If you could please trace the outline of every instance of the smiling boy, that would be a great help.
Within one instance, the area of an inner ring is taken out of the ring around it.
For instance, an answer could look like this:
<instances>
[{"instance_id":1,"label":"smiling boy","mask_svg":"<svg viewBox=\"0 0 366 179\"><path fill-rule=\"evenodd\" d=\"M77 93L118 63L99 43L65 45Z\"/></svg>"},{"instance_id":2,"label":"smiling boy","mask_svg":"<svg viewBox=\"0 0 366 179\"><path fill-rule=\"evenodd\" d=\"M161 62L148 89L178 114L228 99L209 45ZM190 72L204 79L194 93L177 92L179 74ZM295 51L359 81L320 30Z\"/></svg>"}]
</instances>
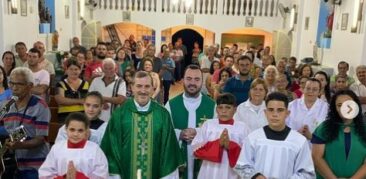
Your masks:
<instances>
[{"instance_id":1,"label":"smiling boy","mask_svg":"<svg viewBox=\"0 0 366 179\"><path fill-rule=\"evenodd\" d=\"M39 170L39 179L53 178L58 179L65 178L88 178L103 179L108 177L108 164L107 159L103 152L96 143L87 140L89 131L89 120L84 113L70 113L65 122L68 140L61 141L55 144L52 148L45 161Z\"/></svg>"}]
</instances>

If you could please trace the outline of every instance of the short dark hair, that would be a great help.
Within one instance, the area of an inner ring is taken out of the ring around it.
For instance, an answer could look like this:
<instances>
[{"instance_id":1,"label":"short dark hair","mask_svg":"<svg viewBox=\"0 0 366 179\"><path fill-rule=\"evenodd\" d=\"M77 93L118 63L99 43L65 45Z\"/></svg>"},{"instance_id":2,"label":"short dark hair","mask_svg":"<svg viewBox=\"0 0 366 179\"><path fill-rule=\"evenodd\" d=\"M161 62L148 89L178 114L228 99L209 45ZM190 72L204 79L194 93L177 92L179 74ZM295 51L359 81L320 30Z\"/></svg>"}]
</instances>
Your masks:
<instances>
[{"instance_id":1,"label":"short dark hair","mask_svg":"<svg viewBox=\"0 0 366 179\"><path fill-rule=\"evenodd\" d=\"M289 61L292 61L290 60L297 62L297 58L293 56L289 58Z\"/></svg>"},{"instance_id":2,"label":"short dark hair","mask_svg":"<svg viewBox=\"0 0 366 179\"><path fill-rule=\"evenodd\" d=\"M200 67L198 65L194 64L191 64L189 65L185 68L184 75L185 77L186 72L188 69L195 70L200 70L202 74L202 71Z\"/></svg>"},{"instance_id":3,"label":"short dark hair","mask_svg":"<svg viewBox=\"0 0 366 179\"><path fill-rule=\"evenodd\" d=\"M320 90L319 88L320 91L321 89L321 82L317 79L313 77L309 78L307 81L317 82L319 85Z\"/></svg>"},{"instance_id":4,"label":"short dark hair","mask_svg":"<svg viewBox=\"0 0 366 179\"><path fill-rule=\"evenodd\" d=\"M274 93L270 93L267 97L265 101L266 107L270 101L280 101L284 102L286 108L288 108L289 101L286 95L282 93L278 92L272 92Z\"/></svg>"},{"instance_id":5,"label":"short dark hair","mask_svg":"<svg viewBox=\"0 0 366 179\"><path fill-rule=\"evenodd\" d=\"M103 104L104 103L103 98L103 97L100 92L96 91L90 91L92 92L88 92L85 98L91 97L95 97L99 99L100 100L100 104Z\"/></svg>"},{"instance_id":6,"label":"short dark hair","mask_svg":"<svg viewBox=\"0 0 366 179\"><path fill-rule=\"evenodd\" d=\"M240 60L241 61L247 60L251 62L252 63L253 62L251 58L249 56L243 55L239 57L237 61L237 63L238 65Z\"/></svg>"},{"instance_id":7,"label":"short dark hair","mask_svg":"<svg viewBox=\"0 0 366 179\"><path fill-rule=\"evenodd\" d=\"M234 59L234 56L230 55L226 55L224 59L225 62L227 58L231 58Z\"/></svg>"},{"instance_id":8,"label":"short dark hair","mask_svg":"<svg viewBox=\"0 0 366 179\"><path fill-rule=\"evenodd\" d=\"M219 95L216 100L216 103L217 105L224 104L236 106L236 99L234 95L230 93L224 93L220 95Z\"/></svg>"},{"instance_id":9,"label":"short dark hair","mask_svg":"<svg viewBox=\"0 0 366 179\"><path fill-rule=\"evenodd\" d=\"M106 46L106 49L108 45L106 44L108 43L103 42L98 42L96 46L97 47L101 45Z\"/></svg>"},{"instance_id":10,"label":"short dark hair","mask_svg":"<svg viewBox=\"0 0 366 179\"><path fill-rule=\"evenodd\" d=\"M67 116L65 120L65 124L66 128L68 127L71 121L76 121L84 123L86 129L88 129L90 124L90 122L86 115L84 113L78 112L74 112L72 113L71 113Z\"/></svg>"},{"instance_id":11,"label":"short dark hair","mask_svg":"<svg viewBox=\"0 0 366 179\"><path fill-rule=\"evenodd\" d=\"M71 58L67 60L66 63L66 67L68 68L73 65L76 66L80 69L81 69L81 67L79 63L78 63L76 59L72 58Z\"/></svg>"},{"instance_id":12,"label":"short dark hair","mask_svg":"<svg viewBox=\"0 0 366 179\"><path fill-rule=\"evenodd\" d=\"M346 64L347 66L347 68L349 68L349 64L348 63L344 61L340 61L338 64L338 66L341 64Z\"/></svg>"},{"instance_id":13,"label":"short dark hair","mask_svg":"<svg viewBox=\"0 0 366 179\"><path fill-rule=\"evenodd\" d=\"M40 56L41 58L41 52L36 48L32 48L28 51L32 53L37 53L39 58Z\"/></svg>"},{"instance_id":14,"label":"short dark hair","mask_svg":"<svg viewBox=\"0 0 366 179\"><path fill-rule=\"evenodd\" d=\"M26 47L26 44L23 42L17 42L15 45L15 47L19 46L23 46Z\"/></svg>"}]
</instances>

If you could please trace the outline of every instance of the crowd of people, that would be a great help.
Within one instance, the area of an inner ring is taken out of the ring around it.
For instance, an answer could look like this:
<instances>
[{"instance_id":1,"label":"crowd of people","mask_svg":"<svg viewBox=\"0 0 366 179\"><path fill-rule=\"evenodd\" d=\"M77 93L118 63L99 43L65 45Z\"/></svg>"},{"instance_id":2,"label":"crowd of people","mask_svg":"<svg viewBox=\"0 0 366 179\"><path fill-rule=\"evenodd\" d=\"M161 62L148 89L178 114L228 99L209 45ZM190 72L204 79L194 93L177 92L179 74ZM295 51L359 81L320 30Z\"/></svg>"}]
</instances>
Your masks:
<instances>
[{"instance_id":1,"label":"crowd of people","mask_svg":"<svg viewBox=\"0 0 366 179\"><path fill-rule=\"evenodd\" d=\"M24 42L15 43L16 54L10 51L3 52L0 74L0 99L4 116L0 130L0 135L11 135L16 127L23 126L28 135L25 141L7 140L2 143L17 160L17 171L5 170L2 178L98 178L156 178L172 179L185 178L189 179L200 178L252 178L256 179L271 178L366 178L366 132L364 115L366 111L366 65L356 66L357 81L348 74L349 64L343 60L338 63L338 72L332 75L319 70L314 73L311 64L300 64L295 57L284 57L276 60L269 47L249 43L244 50L236 44L222 47L218 45L204 46L203 50L196 42L191 57L187 57L188 51L181 37L176 42L162 45L158 54L155 46L147 40L137 42L132 35L122 43L114 41L108 43L100 42L90 49L83 47L77 37L72 38L73 46L63 57L61 65L65 73L56 77L54 65L45 56L45 45L38 41L28 50ZM341 112L342 105L350 101L360 110L352 117ZM171 85L183 85L183 92L169 99ZM52 116L48 104L54 98L58 106L57 116ZM62 126L56 131L50 131L49 125L52 117ZM58 133L51 149L48 137L50 133ZM193 59L189 65L187 58Z\"/></svg>"}]
</instances>

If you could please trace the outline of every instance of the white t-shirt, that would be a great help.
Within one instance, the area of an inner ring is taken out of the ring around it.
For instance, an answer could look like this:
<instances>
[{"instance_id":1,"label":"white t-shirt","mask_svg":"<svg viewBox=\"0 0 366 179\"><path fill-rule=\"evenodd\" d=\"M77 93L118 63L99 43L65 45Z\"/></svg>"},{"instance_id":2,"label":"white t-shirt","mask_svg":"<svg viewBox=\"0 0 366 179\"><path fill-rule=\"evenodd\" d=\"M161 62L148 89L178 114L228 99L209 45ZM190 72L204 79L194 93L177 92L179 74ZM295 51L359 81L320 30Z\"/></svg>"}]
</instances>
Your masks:
<instances>
[{"instance_id":1,"label":"white t-shirt","mask_svg":"<svg viewBox=\"0 0 366 179\"><path fill-rule=\"evenodd\" d=\"M248 128L252 131L257 130L255 129L261 128L269 124L266 117L264 111L266 108L264 100L261 105L257 106L255 106L250 102L250 98L248 100L242 103L238 106L233 118L235 120L244 122Z\"/></svg>"},{"instance_id":2,"label":"white t-shirt","mask_svg":"<svg viewBox=\"0 0 366 179\"><path fill-rule=\"evenodd\" d=\"M357 96L362 97L366 97L366 86L360 83L361 82L355 82L357 83L353 83L350 87L350 88ZM362 104L361 106L362 108L362 112L365 113L366 111L366 104Z\"/></svg>"},{"instance_id":3,"label":"white t-shirt","mask_svg":"<svg viewBox=\"0 0 366 179\"><path fill-rule=\"evenodd\" d=\"M304 125L308 125L310 132L313 133L318 125L323 122L326 118L328 111L328 107L329 109L328 103L327 103L321 99L318 98L315 103L314 103L310 109L307 108L305 104L304 97L297 99L289 103L289 107L288 108L291 114L287 117L286 121L288 126L289 127L294 130L298 130L304 126Z\"/></svg>"},{"instance_id":4,"label":"white t-shirt","mask_svg":"<svg viewBox=\"0 0 366 179\"><path fill-rule=\"evenodd\" d=\"M118 79L118 77L116 74L115 79L115 80L107 86L105 84L103 80L103 77L105 76L94 78L89 88L89 92L93 91L97 91L101 93L103 97L112 97L115 84L115 83ZM111 108L112 104L110 103L108 103L109 107L108 109L103 109L101 115L100 114L100 119L104 121L108 121L110 119L111 113ZM125 80L124 82L123 79L118 88L117 94L119 95L126 96L126 87Z\"/></svg>"},{"instance_id":5,"label":"white t-shirt","mask_svg":"<svg viewBox=\"0 0 366 179\"><path fill-rule=\"evenodd\" d=\"M41 70L37 72L33 72L33 75L35 82L34 86L41 85L45 85L49 86L50 82L50 75L46 70L42 69Z\"/></svg>"}]
</instances>

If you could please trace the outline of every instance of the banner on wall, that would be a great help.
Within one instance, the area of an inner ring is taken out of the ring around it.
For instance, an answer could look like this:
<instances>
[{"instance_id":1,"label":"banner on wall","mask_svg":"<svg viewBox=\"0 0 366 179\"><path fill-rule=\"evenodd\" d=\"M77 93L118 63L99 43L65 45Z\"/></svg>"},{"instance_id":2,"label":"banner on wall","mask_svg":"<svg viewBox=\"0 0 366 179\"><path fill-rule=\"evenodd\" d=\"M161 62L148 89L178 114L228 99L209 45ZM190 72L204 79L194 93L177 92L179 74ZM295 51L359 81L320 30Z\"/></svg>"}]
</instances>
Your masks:
<instances>
[{"instance_id":1,"label":"banner on wall","mask_svg":"<svg viewBox=\"0 0 366 179\"><path fill-rule=\"evenodd\" d=\"M334 5L330 3L325 3L324 1L320 1L320 7L318 23L317 36L317 46L321 48L330 48L331 43L333 26L334 16Z\"/></svg>"}]
</instances>

